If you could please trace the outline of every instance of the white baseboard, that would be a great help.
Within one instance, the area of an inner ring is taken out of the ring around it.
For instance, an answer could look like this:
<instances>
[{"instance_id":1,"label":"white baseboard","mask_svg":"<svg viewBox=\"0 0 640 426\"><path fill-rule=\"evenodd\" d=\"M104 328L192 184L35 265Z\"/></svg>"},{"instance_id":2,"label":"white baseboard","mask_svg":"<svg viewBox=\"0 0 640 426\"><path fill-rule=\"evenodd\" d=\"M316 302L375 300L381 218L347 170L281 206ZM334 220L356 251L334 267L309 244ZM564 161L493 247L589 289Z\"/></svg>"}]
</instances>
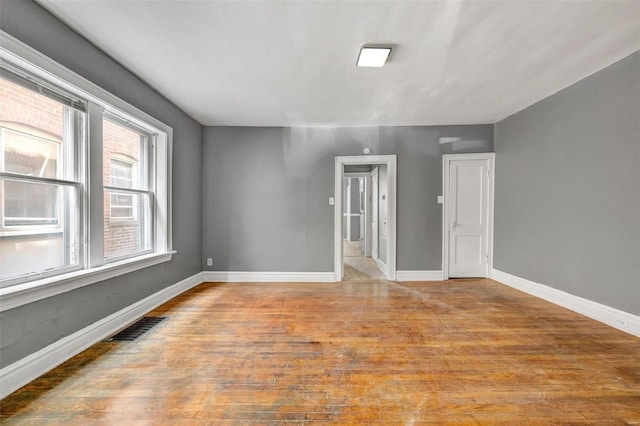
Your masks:
<instances>
[{"instance_id":1,"label":"white baseboard","mask_svg":"<svg viewBox=\"0 0 640 426\"><path fill-rule=\"evenodd\" d=\"M203 273L200 272L158 292L55 342L44 348L0 370L0 399L6 396L96 343L109 336L160 305L203 282Z\"/></svg>"},{"instance_id":2,"label":"white baseboard","mask_svg":"<svg viewBox=\"0 0 640 426\"><path fill-rule=\"evenodd\" d=\"M442 281L444 278L444 274L442 270L411 270L409 271L396 271L396 281Z\"/></svg>"},{"instance_id":3,"label":"white baseboard","mask_svg":"<svg viewBox=\"0 0 640 426\"><path fill-rule=\"evenodd\" d=\"M204 281L207 282L335 282L335 277L334 272L256 272L234 271L204 271Z\"/></svg>"},{"instance_id":4,"label":"white baseboard","mask_svg":"<svg viewBox=\"0 0 640 426\"><path fill-rule=\"evenodd\" d=\"M522 278L494 269L493 268L491 277L496 281L576 312L630 334L640 337L640 317L590 300L579 297L551 287Z\"/></svg>"}]
</instances>

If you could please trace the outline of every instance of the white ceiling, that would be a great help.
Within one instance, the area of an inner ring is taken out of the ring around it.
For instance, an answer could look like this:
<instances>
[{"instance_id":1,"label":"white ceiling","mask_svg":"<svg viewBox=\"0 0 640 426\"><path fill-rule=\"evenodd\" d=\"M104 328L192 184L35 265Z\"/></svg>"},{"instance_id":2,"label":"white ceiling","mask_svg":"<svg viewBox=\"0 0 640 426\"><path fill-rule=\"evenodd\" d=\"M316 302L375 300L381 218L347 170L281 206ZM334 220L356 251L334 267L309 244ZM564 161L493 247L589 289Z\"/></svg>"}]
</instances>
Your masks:
<instances>
[{"instance_id":1,"label":"white ceiling","mask_svg":"<svg viewBox=\"0 0 640 426\"><path fill-rule=\"evenodd\" d=\"M188 1L40 0L42 5L115 59L124 65L204 125L283 126L310 125L414 125L495 123L640 49L640 1L347 1ZM355 64L360 47L366 43L386 43L395 46L389 63L383 68L357 68Z\"/></svg>"}]
</instances>

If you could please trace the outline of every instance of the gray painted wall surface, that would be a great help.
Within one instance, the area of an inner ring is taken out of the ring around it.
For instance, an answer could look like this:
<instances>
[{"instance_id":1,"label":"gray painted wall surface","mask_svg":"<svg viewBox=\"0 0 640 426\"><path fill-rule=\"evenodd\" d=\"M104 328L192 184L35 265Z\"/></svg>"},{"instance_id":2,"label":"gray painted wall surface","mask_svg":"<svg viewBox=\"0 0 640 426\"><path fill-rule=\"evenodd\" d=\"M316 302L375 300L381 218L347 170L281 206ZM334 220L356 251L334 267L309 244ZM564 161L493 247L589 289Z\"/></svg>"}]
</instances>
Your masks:
<instances>
[{"instance_id":1,"label":"gray painted wall surface","mask_svg":"<svg viewBox=\"0 0 640 426\"><path fill-rule=\"evenodd\" d=\"M334 211L327 198L334 195L334 157L340 155L361 155L364 146L372 148L372 154L398 154L398 190L397 267L401 270L441 270L441 205L436 203L441 191L442 153L493 152L493 125L467 126L320 128L205 127L204 149L204 256L213 258L214 264L211 270L232 271L333 271L333 247ZM461 137L456 144L439 144L439 137Z\"/></svg>"},{"instance_id":2,"label":"gray painted wall surface","mask_svg":"<svg viewBox=\"0 0 640 426\"><path fill-rule=\"evenodd\" d=\"M168 101L136 77L32 1L3 1L0 7L0 28L11 35L172 127L174 131L173 164L173 245L177 252L172 261L114 279L102 282L8 311L0 314L0 367L6 366L129 305L202 270L201 264L202 182L202 126Z\"/></svg>"},{"instance_id":3,"label":"gray painted wall surface","mask_svg":"<svg viewBox=\"0 0 640 426\"><path fill-rule=\"evenodd\" d=\"M588 299L638 315L640 311L640 51L625 59L498 123L495 127L496 161L495 214L495 268Z\"/></svg>"},{"instance_id":4,"label":"gray painted wall surface","mask_svg":"<svg viewBox=\"0 0 640 426\"><path fill-rule=\"evenodd\" d=\"M356 242L360 240L360 220L358 216L352 216L350 217L351 225L351 230L350 241L352 242Z\"/></svg>"},{"instance_id":5,"label":"gray painted wall surface","mask_svg":"<svg viewBox=\"0 0 640 426\"><path fill-rule=\"evenodd\" d=\"M350 206L351 208L350 213L355 214L359 214L360 210L359 199L359 182L358 178L350 178Z\"/></svg>"}]
</instances>

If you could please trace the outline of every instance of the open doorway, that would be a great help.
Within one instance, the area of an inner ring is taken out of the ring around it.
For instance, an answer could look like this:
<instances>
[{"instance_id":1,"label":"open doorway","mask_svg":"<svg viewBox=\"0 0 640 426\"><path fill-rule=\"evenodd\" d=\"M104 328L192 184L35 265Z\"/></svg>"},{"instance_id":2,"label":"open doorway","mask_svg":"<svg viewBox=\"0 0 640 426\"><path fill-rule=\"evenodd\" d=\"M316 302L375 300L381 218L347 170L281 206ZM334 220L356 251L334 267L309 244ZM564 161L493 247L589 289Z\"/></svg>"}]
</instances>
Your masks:
<instances>
[{"instance_id":1,"label":"open doorway","mask_svg":"<svg viewBox=\"0 0 640 426\"><path fill-rule=\"evenodd\" d=\"M379 185L379 166L369 164L365 165L345 165L344 169L342 207L343 211L343 281L362 281L385 280L386 276L378 265L386 263L385 259L379 259L380 233L378 229L380 212L378 207L382 204L378 201L380 196ZM386 212L382 212L382 216L386 216ZM387 168L383 164L380 168Z\"/></svg>"},{"instance_id":2,"label":"open doorway","mask_svg":"<svg viewBox=\"0 0 640 426\"><path fill-rule=\"evenodd\" d=\"M396 170L396 155L388 156L370 156L336 157L336 180L335 259L335 269L336 281L352 281L395 280L395 256Z\"/></svg>"}]
</instances>

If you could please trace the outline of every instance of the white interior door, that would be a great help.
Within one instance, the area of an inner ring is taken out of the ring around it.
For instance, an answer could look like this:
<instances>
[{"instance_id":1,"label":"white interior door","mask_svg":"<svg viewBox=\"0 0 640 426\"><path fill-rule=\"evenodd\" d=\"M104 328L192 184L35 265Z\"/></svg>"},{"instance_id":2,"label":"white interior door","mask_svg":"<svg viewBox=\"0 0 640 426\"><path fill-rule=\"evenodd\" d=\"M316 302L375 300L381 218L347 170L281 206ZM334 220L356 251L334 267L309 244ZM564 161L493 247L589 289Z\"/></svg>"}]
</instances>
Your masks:
<instances>
[{"instance_id":1,"label":"white interior door","mask_svg":"<svg viewBox=\"0 0 640 426\"><path fill-rule=\"evenodd\" d=\"M449 277L486 277L488 264L488 214L489 164L488 160L451 160L449 170L449 256Z\"/></svg>"},{"instance_id":2,"label":"white interior door","mask_svg":"<svg viewBox=\"0 0 640 426\"><path fill-rule=\"evenodd\" d=\"M371 174L371 245L371 256L374 260L378 260L378 245L379 241L378 234L378 220L379 210L378 205L379 189L378 170L376 166L373 170Z\"/></svg>"}]
</instances>

